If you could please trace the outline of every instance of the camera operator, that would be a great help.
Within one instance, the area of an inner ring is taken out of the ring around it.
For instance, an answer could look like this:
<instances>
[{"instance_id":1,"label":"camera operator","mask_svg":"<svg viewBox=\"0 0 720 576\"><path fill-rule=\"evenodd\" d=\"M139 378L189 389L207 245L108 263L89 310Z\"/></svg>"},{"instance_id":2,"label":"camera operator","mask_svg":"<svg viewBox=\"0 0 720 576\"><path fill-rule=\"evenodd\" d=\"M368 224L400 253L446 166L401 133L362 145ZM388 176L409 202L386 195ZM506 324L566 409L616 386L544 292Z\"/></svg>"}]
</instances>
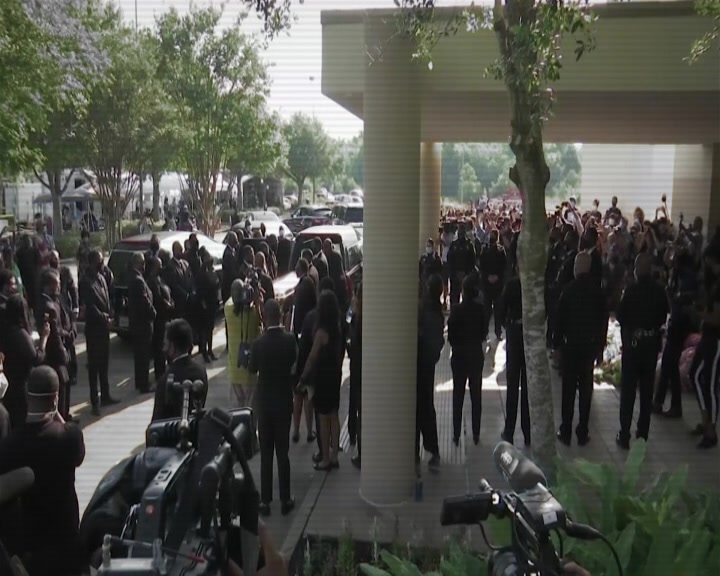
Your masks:
<instances>
[{"instance_id":1,"label":"camera operator","mask_svg":"<svg viewBox=\"0 0 720 576\"><path fill-rule=\"evenodd\" d=\"M165 374L157 386L152 421L171 418L178 418L182 417L183 393L173 387L173 383L182 382L186 380L194 381L199 380L204 384L202 391L198 395L191 392L190 403L191 407L204 407L208 390L208 378L205 368L194 362L190 356L193 346L193 336L191 326L184 319L176 319L169 323L166 329L164 347L169 363Z\"/></svg>"},{"instance_id":2,"label":"camera operator","mask_svg":"<svg viewBox=\"0 0 720 576\"><path fill-rule=\"evenodd\" d=\"M255 377L248 372L249 357L252 344L261 335L262 319L262 296L260 291L256 290L242 279L236 279L231 286L231 297L225 305L224 310L228 334L228 367L230 375L231 390L230 399L231 403L238 407L253 406L255 387Z\"/></svg>"},{"instance_id":3,"label":"camera operator","mask_svg":"<svg viewBox=\"0 0 720 576\"><path fill-rule=\"evenodd\" d=\"M21 467L31 467L36 480L22 500L20 520L13 523L14 542L7 543L11 553L21 558L31 576L76 576L80 571L78 564L78 535L79 517L78 502L75 487L75 469L81 465L85 456L83 434L75 424L67 424L58 413L60 382L54 369L48 366L33 368L28 380L28 413L25 426L14 429L0 444L0 475Z\"/></svg>"}]
</instances>

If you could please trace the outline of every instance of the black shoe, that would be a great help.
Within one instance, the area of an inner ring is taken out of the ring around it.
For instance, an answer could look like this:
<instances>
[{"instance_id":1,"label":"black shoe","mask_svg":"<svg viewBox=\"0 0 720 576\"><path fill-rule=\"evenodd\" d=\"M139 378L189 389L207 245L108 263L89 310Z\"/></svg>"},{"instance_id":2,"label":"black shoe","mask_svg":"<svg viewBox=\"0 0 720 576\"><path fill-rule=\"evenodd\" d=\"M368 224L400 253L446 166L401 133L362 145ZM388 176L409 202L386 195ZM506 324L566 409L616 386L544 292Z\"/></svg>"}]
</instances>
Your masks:
<instances>
[{"instance_id":1,"label":"black shoe","mask_svg":"<svg viewBox=\"0 0 720 576\"><path fill-rule=\"evenodd\" d=\"M562 431L558 430L556 434L556 437L558 441L567 446L571 446L571 435L563 433Z\"/></svg>"},{"instance_id":2,"label":"black shoe","mask_svg":"<svg viewBox=\"0 0 720 576\"><path fill-rule=\"evenodd\" d=\"M577 439L578 443L579 446L584 447L590 442L591 438L588 433L587 435L578 435Z\"/></svg>"},{"instance_id":3,"label":"black shoe","mask_svg":"<svg viewBox=\"0 0 720 576\"><path fill-rule=\"evenodd\" d=\"M459 446L459 436L457 436L453 438L453 442L456 448L457 447Z\"/></svg>"},{"instance_id":4,"label":"black shoe","mask_svg":"<svg viewBox=\"0 0 720 576\"><path fill-rule=\"evenodd\" d=\"M291 498L281 504L281 515L284 516L288 515L295 507L295 501L294 497L289 497Z\"/></svg>"},{"instance_id":5,"label":"black shoe","mask_svg":"<svg viewBox=\"0 0 720 576\"><path fill-rule=\"evenodd\" d=\"M652 408L652 413L659 415L664 415L663 403L654 402Z\"/></svg>"},{"instance_id":6,"label":"black shoe","mask_svg":"<svg viewBox=\"0 0 720 576\"><path fill-rule=\"evenodd\" d=\"M355 468L360 469L361 469L361 457L359 456L355 456L351 459L351 463Z\"/></svg>"},{"instance_id":7,"label":"black shoe","mask_svg":"<svg viewBox=\"0 0 720 576\"><path fill-rule=\"evenodd\" d=\"M530 436L526 436L524 439L524 443L526 447L530 447L531 445L531 438Z\"/></svg>"},{"instance_id":8,"label":"black shoe","mask_svg":"<svg viewBox=\"0 0 720 576\"><path fill-rule=\"evenodd\" d=\"M690 431L691 436L703 436L705 433L705 428L702 424L698 424L695 428Z\"/></svg>"},{"instance_id":9,"label":"black shoe","mask_svg":"<svg viewBox=\"0 0 720 576\"><path fill-rule=\"evenodd\" d=\"M718 446L718 440L717 436L713 437L703 436L703 437L696 447L699 449L709 449Z\"/></svg>"},{"instance_id":10,"label":"black shoe","mask_svg":"<svg viewBox=\"0 0 720 576\"><path fill-rule=\"evenodd\" d=\"M339 469L339 461L335 460L337 461L331 461L330 463L330 469Z\"/></svg>"},{"instance_id":11,"label":"black shoe","mask_svg":"<svg viewBox=\"0 0 720 576\"><path fill-rule=\"evenodd\" d=\"M298 443L299 441L299 432L294 432L292 438L293 443Z\"/></svg>"},{"instance_id":12,"label":"black shoe","mask_svg":"<svg viewBox=\"0 0 720 576\"><path fill-rule=\"evenodd\" d=\"M101 412L100 407L98 404L93 404L91 410L92 414L97 417L101 416Z\"/></svg>"},{"instance_id":13,"label":"black shoe","mask_svg":"<svg viewBox=\"0 0 720 576\"><path fill-rule=\"evenodd\" d=\"M212 351L208 353L208 355L212 361L216 361L218 359L216 355L215 355Z\"/></svg>"},{"instance_id":14,"label":"black shoe","mask_svg":"<svg viewBox=\"0 0 720 576\"><path fill-rule=\"evenodd\" d=\"M205 362L209 364L210 363L212 362L208 354L202 354L202 356Z\"/></svg>"},{"instance_id":15,"label":"black shoe","mask_svg":"<svg viewBox=\"0 0 720 576\"><path fill-rule=\"evenodd\" d=\"M625 436L620 433L619 432L616 436L615 441L617 446L624 450L629 450L630 446L629 439Z\"/></svg>"},{"instance_id":16,"label":"black shoe","mask_svg":"<svg viewBox=\"0 0 720 576\"><path fill-rule=\"evenodd\" d=\"M111 397L108 396L108 397L101 399L100 404L102 407L106 407L115 405L120 403L120 401Z\"/></svg>"},{"instance_id":17,"label":"black shoe","mask_svg":"<svg viewBox=\"0 0 720 576\"><path fill-rule=\"evenodd\" d=\"M315 441L317 437L315 433L314 432L310 432L307 436L307 442L310 443L314 442Z\"/></svg>"},{"instance_id":18,"label":"black shoe","mask_svg":"<svg viewBox=\"0 0 720 576\"><path fill-rule=\"evenodd\" d=\"M312 459L313 463L317 464L321 462L323 458L321 453L319 452L312 454Z\"/></svg>"},{"instance_id":19,"label":"black shoe","mask_svg":"<svg viewBox=\"0 0 720 576\"><path fill-rule=\"evenodd\" d=\"M662 412L662 414L665 418L672 419L681 419L682 417L682 409L676 408L672 408L671 406L671 408L667 410Z\"/></svg>"},{"instance_id":20,"label":"black shoe","mask_svg":"<svg viewBox=\"0 0 720 576\"><path fill-rule=\"evenodd\" d=\"M474 435L473 438L474 444L477 446L479 443L479 435Z\"/></svg>"},{"instance_id":21,"label":"black shoe","mask_svg":"<svg viewBox=\"0 0 720 576\"><path fill-rule=\"evenodd\" d=\"M647 435L643 434L639 433L641 432L636 432L636 439L639 440L641 439L645 441L646 443L648 440Z\"/></svg>"},{"instance_id":22,"label":"black shoe","mask_svg":"<svg viewBox=\"0 0 720 576\"><path fill-rule=\"evenodd\" d=\"M509 444L513 444L513 436L509 434L504 430L503 431L500 436L502 440L509 443Z\"/></svg>"},{"instance_id":23,"label":"black shoe","mask_svg":"<svg viewBox=\"0 0 720 576\"><path fill-rule=\"evenodd\" d=\"M434 454L431 458L428 463L428 468L432 471L436 471L439 469L440 463L440 455L438 454Z\"/></svg>"},{"instance_id":24,"label":"black shoe","mask_svg":"<svg viewBox=\"0 0 720 576\"><path fill-rule=\"evenodd\" d=\"M323 464L322 461L314 464L313 468L315 469L313 470L324 472L328 472L332 467L333 466L329 463L327 464Z\"/></svg>"},{"instance_id":25,"label":"black shoe","mask_svg":"<svg viewBox=\"0 0 720 576\"><path fill-rule=\"evenodd\" d=\"M267 517L271 515L271 511L270 504L265 502L261 502L258 509L259 515L263 517Z\"/></svg>"}]
</instances>

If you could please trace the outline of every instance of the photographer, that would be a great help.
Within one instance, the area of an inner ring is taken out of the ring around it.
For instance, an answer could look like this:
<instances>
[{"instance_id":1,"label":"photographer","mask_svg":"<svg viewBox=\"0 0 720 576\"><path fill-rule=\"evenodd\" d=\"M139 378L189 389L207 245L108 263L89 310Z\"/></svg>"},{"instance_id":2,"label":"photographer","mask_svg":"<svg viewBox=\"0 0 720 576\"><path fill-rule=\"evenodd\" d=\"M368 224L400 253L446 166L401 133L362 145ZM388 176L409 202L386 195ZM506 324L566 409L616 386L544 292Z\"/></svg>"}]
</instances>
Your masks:
<instances>
[{"instance_id":1,"label":"photographer","mask_svg":"<svg viewBox=\"0 0 720 576\"><path fill-rule=\"evenodd\" d=\"M241 279L236 279L231 286L231 297L225 305L224 309L228 335L228 367L230 375L231 391L230 400L233 405L240 407L253 406L256 379L248 370L249 355L252 344L261 335L262 317L262 295L260 291Z\"/></svg>"},{"instance_id":2,"label":"photographer","mask_svg":"<svg viewBox=\"0 0 720 576\"><path fill-rule=\"evenodd\" d=\"M169 363L165 374L157 386L152 421L171 418L177 418L182 417L183 393L173 388L173 383L182 382L186 380L194 381L199 380L205 385L198 395L191 393L190 402L191 409L195 407L204 407L208 390L208 378L205 368L194 362L190 356L193 346L193 336L191 327L185 320L177 319L169 323L166 329L164 347Z\"/></svg>"}]
</instances>

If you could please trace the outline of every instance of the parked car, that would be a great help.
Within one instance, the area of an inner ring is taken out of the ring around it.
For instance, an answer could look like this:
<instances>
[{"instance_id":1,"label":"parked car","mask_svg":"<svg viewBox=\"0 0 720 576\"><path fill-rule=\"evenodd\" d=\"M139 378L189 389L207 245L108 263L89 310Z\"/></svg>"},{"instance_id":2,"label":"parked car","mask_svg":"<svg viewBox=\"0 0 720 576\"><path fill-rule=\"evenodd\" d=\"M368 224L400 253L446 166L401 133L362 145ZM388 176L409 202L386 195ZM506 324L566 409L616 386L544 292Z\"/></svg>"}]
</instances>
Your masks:
<instances>
[{"instance_id":1,"label":"parked car","mask_svg":"<svg viewBox=\"0 0 720 576\"><path fill-rule=\"evenodd\" d=\"M282 221L294 235L305 229L310 227L327 225L332 223L332 207L304 205L299 207L292 213L290 218Z\"/></svg>"},{"instance_id":2,"label":"parked car","mask_svg":"<svg viewBox=\"0 0 720 576\"><path fill-rule=\"evenodd\" d=\"M290 263L290 272L286 275L275 280L274 285L274 291L277 300L281 301L291 295L299 280L294 270L303 250L310 247L313 239L318 237L323 241L328 238L333 242L333 248L342 256L348 293L351 294L355 284L361 280L363 264L363 246L362 235L358 233L354 227L345 225L327 225L305 229L296 236Z\"/></svg>"},{"instance_id":3,"label":"parked car","mask_svg":"<svg viewBox=\"0 0 720 576\"><path fill-rule=\"evenodd\" d=\"M335 224L359 224L363 223L364 211L364 207L362 203L358 204L345 204L337 205L333 208L332 215Z\"/></svg>"},{"instance_id":4,"label":"parked car","mask_svg":"<svg viewBox=\"0 0 720 576\"><path fill-rule=\"evenodd\" d=\"M132 253L139 251L144 253L149 250L151 234L145 234L126 238L116 243L111 252L107 265L113 273L115 282L113 291L114 321L113 329L119 336L124 337L129 335L129 319L127 307L128 301L128 274ZM215 270L221 277L222 273L222 259L225 247L222 243L216 241L201 233L196 233L200 246L205 248L213 257ZM192 233L179 231L157 232L160 243L160 248L172 253L172 244L177 241L183 244ZM222 299L219 292L218 300Z\"/></svg>"}]
</instances>

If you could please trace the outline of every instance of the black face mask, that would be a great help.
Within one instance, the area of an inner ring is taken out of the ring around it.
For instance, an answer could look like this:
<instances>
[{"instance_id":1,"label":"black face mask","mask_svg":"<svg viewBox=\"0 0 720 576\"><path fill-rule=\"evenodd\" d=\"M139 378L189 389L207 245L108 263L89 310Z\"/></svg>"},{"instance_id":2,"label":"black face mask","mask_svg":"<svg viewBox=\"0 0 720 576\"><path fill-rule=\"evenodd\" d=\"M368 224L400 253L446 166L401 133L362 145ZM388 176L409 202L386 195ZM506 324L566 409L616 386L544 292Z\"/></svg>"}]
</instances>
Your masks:
<instances>
[{"instance_id":1,"label":"black face mask","mask_svg":"<svg viewBox=\"0 0 720 576\"><path fill-rule=\"evenodd\" d=\"M151 251L155 252L159 251L159 247L160 248L158 243L151 243L150 246Z\"/></svg>"}]
</instances>

